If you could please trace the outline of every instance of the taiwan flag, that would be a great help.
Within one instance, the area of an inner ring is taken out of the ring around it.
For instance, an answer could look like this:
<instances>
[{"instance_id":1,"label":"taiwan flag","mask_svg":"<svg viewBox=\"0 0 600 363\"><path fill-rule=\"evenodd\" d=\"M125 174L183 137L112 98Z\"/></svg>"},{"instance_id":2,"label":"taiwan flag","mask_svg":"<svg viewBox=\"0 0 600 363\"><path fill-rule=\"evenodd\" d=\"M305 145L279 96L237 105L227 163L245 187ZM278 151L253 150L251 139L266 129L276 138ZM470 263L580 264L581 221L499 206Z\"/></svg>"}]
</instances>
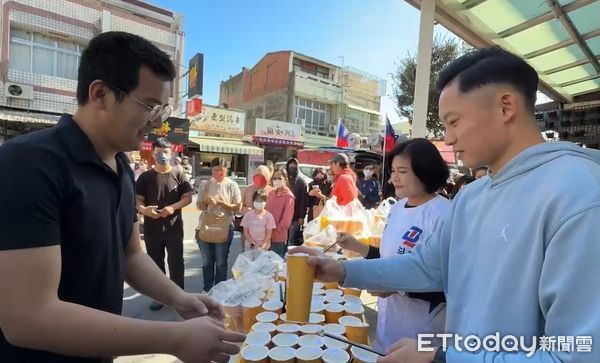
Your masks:
<instances>
[{"instance_id":1,"label":"taiwan flag","mask_svg":"<svg viewBox=\"0 0 600 363\"><path fill-rule=\"evenodd\" d=\"M388 117L386 115L386 121L385 142L385 152L387 153L391 151L394 148L396 140L396 135Z\"/></svg>"},{"instance_id":2,"label":"taiwan flag","mask_svg":"<svg viewBox=\"0 0 600 363\"><path fill-rule=\"evenodd\" d=\"M349 146L348 141L349 132L345 125L344 124L342 119L338 123L338 130L336 140L336 147L347 147Z\"/></svg>"}]
</instances>

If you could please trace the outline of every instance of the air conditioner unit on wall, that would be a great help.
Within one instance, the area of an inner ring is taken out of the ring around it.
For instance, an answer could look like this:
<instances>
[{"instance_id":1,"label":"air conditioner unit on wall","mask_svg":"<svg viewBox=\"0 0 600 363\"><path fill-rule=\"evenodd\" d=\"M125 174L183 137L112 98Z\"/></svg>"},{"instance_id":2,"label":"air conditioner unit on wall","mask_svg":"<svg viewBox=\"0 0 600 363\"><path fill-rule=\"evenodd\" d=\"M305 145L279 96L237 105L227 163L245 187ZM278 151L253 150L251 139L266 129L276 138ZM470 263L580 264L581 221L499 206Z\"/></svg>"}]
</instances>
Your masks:
<instances>
[{"instance_id":1,"label":"air conditioner unit on wall","mask_svg":"<svg viewBox=\"0 0 600 363\"><path fill-rule=\"evenodd\" d=\"M12 98L25 99L29 99L29 100L33 99L33 87L29 85L18 84L16 83L6 82L4 85L5 96Z\"/></svg>"},{"instance_id":2,"label":"air conditioner unit on wall","mask_svg":"<svg viewBox=\"0 0 600 363\"><path fill-rule=\"evenodd\" d=\"M337 125L329 125L329 132L332 133L336 133L337 131Z\"/></svg>"}]
</instances>

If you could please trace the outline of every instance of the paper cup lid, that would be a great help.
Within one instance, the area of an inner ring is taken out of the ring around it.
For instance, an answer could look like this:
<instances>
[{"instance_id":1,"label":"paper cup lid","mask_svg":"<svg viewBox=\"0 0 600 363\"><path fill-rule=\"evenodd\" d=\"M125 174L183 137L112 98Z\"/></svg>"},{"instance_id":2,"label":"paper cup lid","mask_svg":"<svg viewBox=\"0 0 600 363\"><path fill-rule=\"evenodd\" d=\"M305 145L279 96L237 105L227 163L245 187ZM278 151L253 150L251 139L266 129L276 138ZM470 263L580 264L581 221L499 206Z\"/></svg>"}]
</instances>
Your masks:
<instances>
[{"instance_id":1,"label":"paper cup lid","mask_svg":"<svg viewBox=\"0 0 600 363\"><path fill-rule=\"evenodd\" d=\"M315 296L324 295L325 293L326 292L322 289L319 289L313 288L312 294L313 296L317 295Z\"/></svg>"},{"instance_id":2,"label":"paper cup lid","mask_svg":"<svg viewBox=\"0 0 600 363\"><path fill-rule=\"evenodd\" d=\"M258 361L266 359L269 353L269 351L267 347L260 345L249 345L241 350L241 357L246 361Z\"/></svg>"},{"instance_id":3,"label":"paper cup lid","mask_svg":"<svg viewBox=\"0 0 600 363\"><path fill-rule=\"evenodd\" d=\"M323 302L319 302L311 301L311 312L316 313L321 312L325 310L325 305Z\"/></svg>"},{"instance_id":4,"label":"paper cup lid","mask_svg":"<svg viewBox=\"0 0 600 363\"><path fill-rule=\"evenodd\" d=\"M378 355L357 347L353 346L351 349L352 355L359 360L365 363L376 363L377 359L378 359Z\"/></svg>"},{"instance_id":5,"label":"paper cup lid","mask_svg":"<svg viewBox=\"0 0 600 363\"><path fill-rule=\"evenodd\" d=\"M285 324L281 324L276 327L276 330L281 333L296 333L300 331L300 327L298 324L284 323Z\"/></svg>"},{"instance_id":6,"label":"paper cup lid","mask_svg":"<svg viewBox=\"0 0 600 363\"><path fill-rule=\"evenodd\" d=\"M362 305L356 304L346 304L344 307L346 312L354 314L360 314L364 313L364 309Z\"/></svg>"},{"instance_id":7,"label":"paper cup lid","mask_svg":"<svg viewBox=\"0 0 600 363\"><path fill-rule=\"evenodd\" d=\"M303 334L316 334L322 331L323 329L324 328L320 325L316 324L309 324L302 326L300 330Z\"/></svg>"},{"instance_id":8,"label":"paper cup lid","mask_svg":"<svg viewBox=\"0 0 600 363\"><path fill-rule=\"evenodd\" d=\"M294 359L296 354L296 350L290 347L276 347L272 349L271 349L269 353L269 359L281 362L288 361Z\"/></svg>"},{"instance_id":9,"label":"paper cup lid","mask_svg":"<svg viewBox=\"0 0 600 363\"><path fill-rule=\"evenodd\" d=\"M301 336L298 341L298 345L302 346L300 347L307 346L322 347L324 344L323 338L319 336L313 334L309 334L307 335Z\"/></svg>"},{"instance_id":10,"label":"paper cup lid","mask_svg":"<svg viewBox=\"0 0 600 363\"><path fill-rule=\"evenodd\" d=\"M242 307L247 308L255 308L261 306L262 304L259 298L251 298L244 301L243 300Z\"/></svg>"},{"instance_id":11,"label":"paper cup lid","mask_svg":"<svg viewBox=\"0 0 600 363\"><path fill-rule=\"evenodd\" d=\"M341 296L343 295L343 291L338 289L327 289L325 292L326 295L336 295Z\"/></svg>"},{"instance_id":12,"label":"paper cup lid","mask_svg":"<svg viewBox=\"0 0 600 363\"><path fill-rule=\"evenodd\" d=\"M329 312L340 312L344 311L344 306L340 304L336 303L331 303L329 304L325 304L325 310Z\"/></svg>"},{"instance_id":13,"label":"paper cup lid","mask_svg":"<svg viewBox=\"0 0 600 363\"><path fill-rule=\"evenodd\" d=\"M324 287L324 283L320 282L314 282L313 285L313 290L316 289L323 289Z\"/></svg>"},{"instance_id":14,"label":"paper cup lid","mask_svg":"<svg viewBox=\"0 0 600 363\"><path fill-rule=\"evenodd\" d=\"M277 346L279 346L292 347L298 343L298 336L294 334L288 333L280 333L273 337L272 342Z\"/></svg>"},{"instance_id":15,"label":"paper cup lid","mask_svg":"<svg viewBox=\"0 0 600 363\"><path fill-rule=\"evenodd\" d=\"M335 348L344 350L348 349L349 345L349 344L342 342L338 340L326 337L325 336L324 340L326 347L331 348Z\"/></svg>"},{"instance_id":16,"label":"paper cup lid","mask_svg":"<svg viewBox=\"0 0 600 363\"><path fill-rule=\"evenodd\" d=\"M283 302L282 302L279 300L269 300L263 304L263 307L265 310L272 311L281 309L283 306ZM278 290L277 292L276 291L277 295L279 294Z\"/></svg>"},{"instance_id":17,"label":"paper cup lid","mask_svg":"<svg viewBox=\"0 0 600 363\"><path fill-rule=\"evenodd\" d=\"M296 358L302 360L307 361L319 359L322 355L322 350L318 347L309 346L305 346L298 349L297 348L296 354Z\"/></svg>"},{"instance_id":18,"label":"paper cup lid","mask_svg":"<svg viewBox=\"0 0 600 363\"><path fill-rule=\"evenodd\" d=\"M278 314L277 314L273 312L263 312L256 315L256 319L258 322L262 322L271 323L276 322L279 318Z\"/></svg>"},{"instance_id":19,"label":"paper cup lid","mask_svg":"<svg viewBox=\"0 0 600 363\"><path fill-rule=\"evenodd\" d=\"M284 313L280 315L280 320L284 322L287 322L287 313Z\"/></svg>"},{"instance_id":20,"label":"paper cup lid","mask_svg":"<svg viewBox=\"0 0 600 363\"><path fill-rule=\"evenodd\" d=\"M327 324L323 327L323 331L327 333L332 335L336 335L340 336L345 334L346 330L344 326L340 324Z\"/></svg>"},{"instance_id":21,"label":"paper cup lid","mask_svg":"<svg viewBox=\"0 0 600 363\"><path fill-rule=\"evenodd\" d=\"M258 322L252 326L252 330L255 331L260 332L265 332L270 333L276 331L277 327L275 324L271 323Z\"/></svg>"},{"instance_id":22,"label":"paper cup lid","mask_svg":"<svg viewBox=\"0 0 600 363\"><path fill-rule=\"evenodd\" d=\"M286 255L287 259L298 257L301 258L306 258L310 256L306 253L299 253L291 254L287 253Z\"/></svg>"},{"instance_id":23,"label":"paper cup lid","mask_svg":"<svg viewBox=\"0 0 600 363\"><path fill-rule=\"evenodd\" d=\"M343 296L331 294L327 295L326 293L325 298L325 302L340 304L344 302Z\"/></svg>"},{"instance_id":24,"label":"paper cup lid","mask_svg":"<svg viewBox=\"0 0 600 363\"><path fill-rule=\"evenodd\" d=\"M322 295L313 295L312 297L311 304L318 303L324 303L325 301L325 297Z\"/></svg>"},{"instance_id":25,"label":"paper cup lid","mask_svg":"<svg viewBox=\"0 0 600 363\"><path fill-rule=\"evenodd\" d=\"M325 322L326 319L324 315L323 314L311 313L310 312L309 319L309 323L314 324L320 324L324 322Z\"/></svg>"},{"instance_id":26,"label":"paper cup lid","mask_svg":"<svg viewBox=\"0 0 600 363\"><path fill-rule=\"evenodd\" d=\"M345 326L360 327L364 326L364 324L361 319L358 318L353 316L344 316L339 319L339 323Z\"/></svg>"},{"instance_id":27,"label":"paper cup lid","mask_svg":"<svg viewBox=\"0 0 600 363\"><path fill-rule=\"evenodd\" d=\"M267 346L270 341L271 337L269 333L268 332L260 331L256 331L249 333L246 337L245 343L248 345L260 345Z\"/></svg>"},{"instance_id":28,"label":"paper cup lid","mask_svg":"<svg viewBox=\"0 0 600 363\"><path fill-rule=\"evenodd\" d=\"M360 298L356 296L350 295L345 295L343 298L345 303L350 304L362 304L362 302Z\"/></svg>"},{"instance_id":29,"label":"paper cup lid","mask_svg":"<svg viewBox=\"0 0 600 363\"><path fill-rule=\"evenodd\" d=\"M350 355L344 350L337 348L328 348L323 352L322 359L324 363L346 363L350 361Z\"/></svg>"}]
</instances>

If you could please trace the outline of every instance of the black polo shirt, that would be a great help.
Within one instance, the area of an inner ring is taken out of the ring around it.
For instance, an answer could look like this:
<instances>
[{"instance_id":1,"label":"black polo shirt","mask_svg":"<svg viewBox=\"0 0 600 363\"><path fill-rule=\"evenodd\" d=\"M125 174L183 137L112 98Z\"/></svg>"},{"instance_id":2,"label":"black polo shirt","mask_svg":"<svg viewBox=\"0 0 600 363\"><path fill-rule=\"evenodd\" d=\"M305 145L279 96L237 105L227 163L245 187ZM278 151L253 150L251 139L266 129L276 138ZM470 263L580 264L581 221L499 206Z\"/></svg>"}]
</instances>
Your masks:
<instances>
[{"instance_id":1,"label":"black polo shirt","mask_svg":"<svg viewBox=\"0 0 600 363\"><path fill-rule=\"evenodd\" d=\"M123 293L125 251L136 220L133 175L126 156L121 153L117 155L118 174L111 170L98 156L88 138L70 116L64 115L56 127L14 138L0 147L0 163L2 174L0 183L0 250L8 250L59 245L61 249L62 267L58 295L61 300L116 314L121 314ZM23 363L51 362L72 363L110 362L112 359L83 359L18 348L9 344L0 330L0 362Z\"/></svg>"}]
</instances>

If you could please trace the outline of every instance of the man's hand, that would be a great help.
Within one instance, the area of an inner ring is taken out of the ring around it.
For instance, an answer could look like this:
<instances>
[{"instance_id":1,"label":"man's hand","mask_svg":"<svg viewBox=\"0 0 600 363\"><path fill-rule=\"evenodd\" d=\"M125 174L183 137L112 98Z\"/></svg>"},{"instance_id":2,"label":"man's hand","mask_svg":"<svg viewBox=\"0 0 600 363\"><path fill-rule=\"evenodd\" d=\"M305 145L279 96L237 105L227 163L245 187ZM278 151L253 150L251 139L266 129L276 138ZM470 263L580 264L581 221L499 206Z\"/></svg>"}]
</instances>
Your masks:
<instances>
[{"instance_id":1,"label":"man's hand","mask_svg":"<svg viewBox=\"0 0 600 363\"><path fill-rule=\"evenodd\" d=\"M160 217L165 218L170 216L174 214L175 210L173 207L169 206L162 208L159 212Z\"/></svg>"},{"instance_id":2,"label":"man's hand","mask_svg":"<svg viewBox=\"0 0 600 363\"><path fill-rule=\"evenodd\" d=\"M227 363L230 359L230 355L235 355L240 351L240 347L235 343L240 343L244 341L246 335L239 333L225 330L223 324L209 317L202 317L182 322L177 335L174 340L174 345L171 353L184 362L197 362L202 363L207 362Z\"/></svg>"},{"instance_id":3,"label":"man's hand","mask_svg":"<svg viewBox=\"0 0 600 363\"><path fill-rule=\"evenodd\" d=\"M377 361L377 363L431 363L435 356L435 350L431 352L421 352L417 351L417 341L413 339L408 339L404 338L399 341L389 348L385 357L380 357Z\"/></svg>"},{"instance_id":4,"label":"man's hand","mask_svg":"<svg viewBox=\"0 0 600 363\"><path fill-rule=\"evenodd\" d=\"M309 265L314 265L316 268L315 273L315 277L320 280L326 282L339 282L344 280L346 275L345 270L342 264L326 256L320 252L314 249L305 247L297 247L288 251L289 254L305 253L310 256L307 261Z\"/></svg>"},{"instance_id":5,"label":"man's hand","mask_svg":"<svg viewBox=\"0 0 600 363\"><path fill-rule=\"evenodd\" d=\"M205 295L183 292L177 296L173 302L172 306L179 314L183 319L190 319L207 316L220 321L225 317L222 305Z\"/></svg>"},{"instance_id":6,"label":"man's hand","mask_svg":"<svg viewBox=\"0 0 600 363\"><path fill-rule=\"evenodd\" d=\"M157 206L147 206L142 208L142 214L146 217L153 219L158 219L161 217L157 210L156 211Z\"/></svg>"},{"instance_id":7,"label":"man's hand","mask_svg":"<svg viewBox=\"0 0 600 363\"><path fill-rule=\"evenodd\" d=\"M338 245L343 249L353 251L358 253L364 257L366 257L369 251L369 246L359 241L350 234L343 232L338 234Z\"/></svg>"}]
</instances>

